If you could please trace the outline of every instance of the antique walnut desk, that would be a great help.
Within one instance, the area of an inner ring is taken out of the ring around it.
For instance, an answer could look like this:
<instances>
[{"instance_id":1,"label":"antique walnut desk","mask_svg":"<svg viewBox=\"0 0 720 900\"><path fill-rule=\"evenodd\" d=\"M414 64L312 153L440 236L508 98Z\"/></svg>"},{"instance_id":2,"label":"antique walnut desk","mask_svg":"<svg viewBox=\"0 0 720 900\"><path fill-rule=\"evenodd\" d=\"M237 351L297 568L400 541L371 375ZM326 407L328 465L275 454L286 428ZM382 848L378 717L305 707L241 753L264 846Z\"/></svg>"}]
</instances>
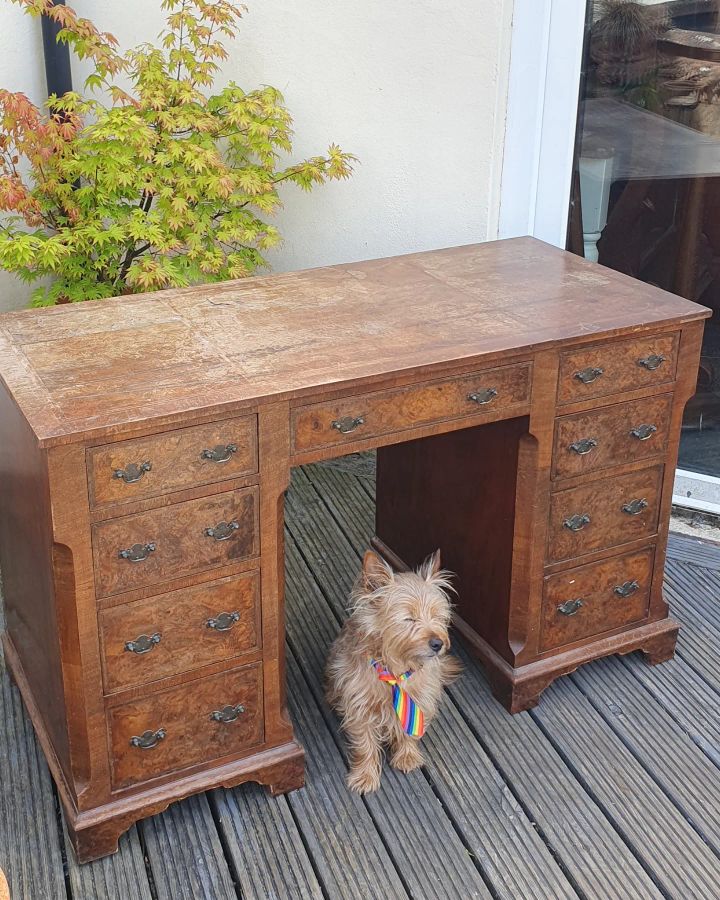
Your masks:
<instances>
[{"instance_id":1,"label":"antique walnut desk","mask_svg":"<svg viewBox=\"0 0 720 900\"><path fill-rule=\"evenodd\" d=\"M282 503L291 466L378 447L377 547L395 565L415 564L438 546L459 577L458 626L484 663L497 697L512 711L529 708L552 679L595 657L640 649L655 663L673 655L678 624L669 618L661 587L673 480L683 407L694 391L705 309L528 238L222 284L7 315L0 318L0 556L6 603L5 653L54 776L80 861L111 853L125 828L193 792L255 779L280 793L303 785L303 758L285 708Z\"/></svg>"}]
</instances>

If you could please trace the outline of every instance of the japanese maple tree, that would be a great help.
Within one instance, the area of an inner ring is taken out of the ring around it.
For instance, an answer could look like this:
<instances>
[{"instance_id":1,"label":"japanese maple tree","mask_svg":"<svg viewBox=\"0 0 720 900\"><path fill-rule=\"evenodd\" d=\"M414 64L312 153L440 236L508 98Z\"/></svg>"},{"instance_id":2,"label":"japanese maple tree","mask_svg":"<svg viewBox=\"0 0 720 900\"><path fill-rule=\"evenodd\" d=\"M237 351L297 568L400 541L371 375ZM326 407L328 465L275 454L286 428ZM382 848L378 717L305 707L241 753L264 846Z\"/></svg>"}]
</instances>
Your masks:
<instances>
[{"instance_id":1,"label":"japanese maple tree","mask_svg":"<svg viewBox=\"0 0 720 900\"><path fill-rule=\"evenodd\" d=\"M23 94L0 90L0 266L31 282L51 275L51 282L32 291L33 305L81 301L127 293L244 277L267 265L263 252L281 241L277 228L266 220L281 206L277 186L288 180L306 190L329 180L350 177L354 157L332 144L326 154L284 167L280 161L292 148L292 120L277 89L265 86L248 92L233 82L220 89L214 88L220 62L227 58L226 42L235 37L244 8L226 0L162 0L168 23L156 46L148 44L121 53L113 36L102 32L67 6L53 6L52 0L12 0L34 16L47 15L61 25L58 40L68 43L77 55L94 63L83 92L50 97L42 111Z\"/></svg>"}]
</instances>

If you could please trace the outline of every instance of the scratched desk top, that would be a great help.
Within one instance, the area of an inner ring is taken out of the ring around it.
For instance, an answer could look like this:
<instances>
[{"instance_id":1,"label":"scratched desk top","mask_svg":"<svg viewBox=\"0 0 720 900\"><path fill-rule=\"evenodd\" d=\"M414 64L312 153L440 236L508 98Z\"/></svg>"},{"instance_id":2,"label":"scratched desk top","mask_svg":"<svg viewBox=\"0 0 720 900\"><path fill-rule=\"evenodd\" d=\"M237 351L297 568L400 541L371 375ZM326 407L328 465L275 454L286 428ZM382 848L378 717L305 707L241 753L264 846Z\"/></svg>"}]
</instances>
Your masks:
<instances>
[{"instance_id":1,"label":"scratched desk top","mask_svg":"<svg viewBox=\"0 0 720 900\"><path fill-rule=\"evenodd\" d=\"M271 400L302 397L331 386L350 387L399 373L431 374L435 367L476 360L481 364L526 350L636 331L640 328L707 317L709 310L531 238L520 238L222 283L0 315L0 374L42 446L113 435L154 420L166 422L210 408L222 411Z\"/></svg>"}]
</instances>

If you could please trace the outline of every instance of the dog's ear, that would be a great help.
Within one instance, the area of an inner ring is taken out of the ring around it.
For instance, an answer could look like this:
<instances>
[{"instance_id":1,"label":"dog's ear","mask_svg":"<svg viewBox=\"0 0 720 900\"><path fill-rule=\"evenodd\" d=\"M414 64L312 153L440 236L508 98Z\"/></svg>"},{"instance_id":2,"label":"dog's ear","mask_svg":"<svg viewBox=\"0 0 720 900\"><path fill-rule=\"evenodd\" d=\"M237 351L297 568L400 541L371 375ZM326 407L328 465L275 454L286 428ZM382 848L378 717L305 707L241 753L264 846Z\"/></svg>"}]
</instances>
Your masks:
<instances>
[{"instance_id":1,"label":"dog's ear","mask_svg":"<svg viewBox=\"0 0 720 900\"><path fill-rule=\"evenodd\" d=\"M441 552L438 548L434 553L429 556L421 566L421 574L426 580L430 580L437 575L441 568Z\"/></svg>"},{"instance_id":2,"label":"dog's ear","mask_svg":"<svg viewBox=\"0 0 720 900\"><path fill-rule=\"evenodd\" d=\"M390 583L393 579L393 574L392 569L374 552L369 550L364 553L362 572L362 578L364 587L369 591L373 591Z\"/></svg>"}]
</instances>

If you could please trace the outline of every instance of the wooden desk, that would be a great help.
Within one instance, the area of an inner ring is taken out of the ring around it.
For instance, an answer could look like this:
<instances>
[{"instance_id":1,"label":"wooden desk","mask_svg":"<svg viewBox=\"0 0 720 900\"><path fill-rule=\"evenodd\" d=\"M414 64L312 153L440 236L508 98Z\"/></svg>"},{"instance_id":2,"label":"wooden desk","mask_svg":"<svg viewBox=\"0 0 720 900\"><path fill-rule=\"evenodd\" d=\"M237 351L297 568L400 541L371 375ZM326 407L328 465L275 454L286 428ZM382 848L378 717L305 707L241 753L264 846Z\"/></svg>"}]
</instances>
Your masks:
<instances>
[{"instance_id":1,"label":"wooden desk","mask_svg":"<svg viewBox=\"0 0 720 900\"><path fill-rule=\"evenodd\" d=\"M530 707L552 679L599 655L641 649L656 663L672 656L678 624L669 618L661 587L673 478L683 407L693 392L706 309L528 238L217 285L6 315L0 319L0 475L0 553L7 615L6 654L52 771L80 861L116 850L118 836L133 823L196 791L256 779L277 794L303 785L303 758L285 709L282 505L291 465L378 447L377 545L396 564L413 564L437 545L459 577L458 625L485 662L498 697L513 711Z\"/></svg>"}]
</instances>

